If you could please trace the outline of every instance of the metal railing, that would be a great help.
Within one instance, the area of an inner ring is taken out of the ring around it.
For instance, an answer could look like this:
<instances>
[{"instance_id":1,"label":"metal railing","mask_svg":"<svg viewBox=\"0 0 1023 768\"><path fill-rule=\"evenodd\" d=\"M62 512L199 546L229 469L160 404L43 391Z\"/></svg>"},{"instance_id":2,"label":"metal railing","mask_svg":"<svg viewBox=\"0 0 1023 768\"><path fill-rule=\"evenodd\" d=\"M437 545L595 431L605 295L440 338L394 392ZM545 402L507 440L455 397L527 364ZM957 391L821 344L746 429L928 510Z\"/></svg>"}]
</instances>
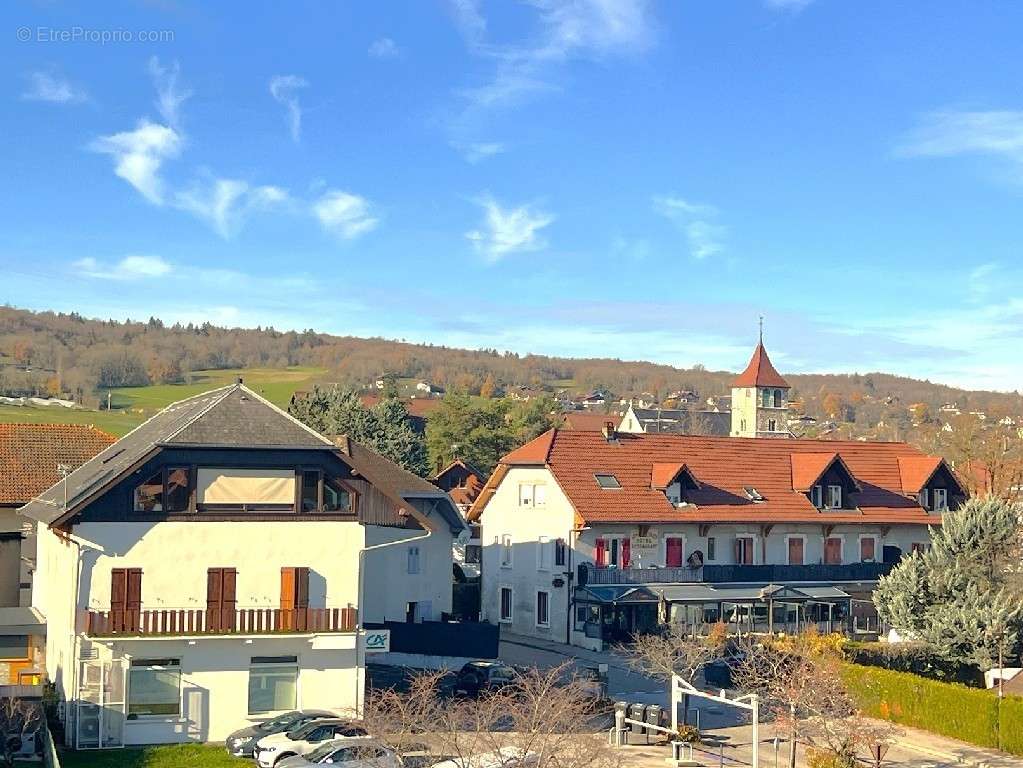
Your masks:
<instances>
[{"instance_id":1,"label":"metal railing","mask_svg":"<svg viewBox=\"0 0 1023 768\"><path fill-rule=\"evenodd\" d=\"M84 631L90 636L139 635L199 635L305 633L317 632L340 633L355 632L357 625L357 608L315 608L283 609L279 608L203 609L178 609L170 608L139 610L85 611Z\"/></svg>"}]
</instances>

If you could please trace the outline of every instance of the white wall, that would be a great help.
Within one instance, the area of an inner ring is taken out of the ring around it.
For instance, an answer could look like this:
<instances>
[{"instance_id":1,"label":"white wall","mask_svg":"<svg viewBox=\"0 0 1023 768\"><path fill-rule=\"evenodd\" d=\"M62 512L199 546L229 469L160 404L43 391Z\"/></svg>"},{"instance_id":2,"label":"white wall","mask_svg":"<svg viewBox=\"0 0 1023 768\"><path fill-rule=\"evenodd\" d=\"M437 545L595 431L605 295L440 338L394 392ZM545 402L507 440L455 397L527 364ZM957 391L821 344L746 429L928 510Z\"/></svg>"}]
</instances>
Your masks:
<instances>
[{"instance_id":1,"label":"white wall","mask_svg":"<svg viewBox=\"0 0 1023 768\"><path fill-rule=\"evenodd\" d=\"M558 577L564 578L569 566L554 566L552 557L551 571L539 571L537 565L539 536L547 536L551 542L560 537L569 542L575 525L573 508L547 468L514 467L510 469L486 507L482 519L483 566L482 573L482 618L493 623L499 623L500 587L509 585L513 591L513 620L504 626L511 632L549 638L563 643L566 638L566 618L569 595L568 583L557 589L551 582ZM519 488L521 484L544 485L546 500L543 506L519 506ZM537 627L536 622L536 595L538 588L549 591L550 627ZM513 548L512 568L501 567L500 539L505 534L512 536Z\"/></svg>"},{"instance_id":2,"label":"white wall","mask_svg":"<svg viewBox=\"0 0 1023 768\"><path fill-rule=\"evenodd\" d=\"M452 608L453 584L453 537L446 525L442 525L441 530L432 533L429 537L404 544L399 544L365 552L364 594L365 612L362 620L368 622L405 621L407 602L418 602L421 611L424 603L430 603L432 620L439 620L442 613L450 613ZM368 546L397 541L424 535L425 531L391 528L380 526L366 526L366 541ZM419 574L409 574L408 549L414 546L419 548Z\"/></svg>"},{"instance_id":3,"label":"white wall","mask_svg":"<svg viewBox=\"0 0 1023 768\"><path fill-rule=\"evenodd\" d=\"M314 650L310 638L200 638L192 644L183 640L151 639L104 643L113 657L156 658L180 659L181 676L181 706L179 716L143 716L125 723L125 744L143 744L222 740L232 731L270 717L268 713L248 715L249 668L252 656L298 656L297 707L302 708L322 708L343 714L356 712L361 696L356 670L355 635L340 637L346 647L327 650Z\"/></svg>"}]
</instances>

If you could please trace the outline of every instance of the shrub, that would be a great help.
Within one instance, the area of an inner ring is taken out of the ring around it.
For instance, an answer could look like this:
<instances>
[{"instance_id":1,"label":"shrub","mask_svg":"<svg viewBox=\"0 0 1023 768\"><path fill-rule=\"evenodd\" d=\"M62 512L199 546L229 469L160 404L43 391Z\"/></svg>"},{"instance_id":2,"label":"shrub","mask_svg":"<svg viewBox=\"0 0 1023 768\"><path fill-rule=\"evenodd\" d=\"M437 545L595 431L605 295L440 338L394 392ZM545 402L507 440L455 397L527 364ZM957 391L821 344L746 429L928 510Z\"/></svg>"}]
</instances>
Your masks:
<instances>
[{"instance_id":1,"label":"shrub","mask_svg":"<svg viewBox=\"0 0 1023 768\"><path fill-rule=\"evenodd\" d=\"M975 666L952 661L942 656L931 646L924 643L875 643L849 642L843 648L846 658L856 664L912 673L930 679L961 683L973 687L984 688L984 677L982 671Z\"/></svg>"},{"instance_id":2,"label":"shrub","mask_svg":"<svg viewBox=\"0 0 1023 768\"><path fill-rule=\"evenodd\" d=\"M843 676L856 705L864 714L958 739L983 747L1000 748L1014 754L1023 754L1023 698L1010 696L1003 699L1000 708L997 696L991 691L933 680L909 673L847 663L843 668Z\"/></svg>"},{"instance_id":3,"label":"shrub","mask_svg":"<svg viewBox=\"0 0 1023 768\"><path fill-rule=\"evenodd\" d=\"M810 748L807 752L807 764L808 768L853 768L856 764L855 758L827 749Z\"/></svg>"},{"instance_id":4,"label":"shrub","mask_svg":"<svg viewBox=\"0 0 1023 768\"><path fill-rule=\"evenodd\" d=\"M683 742L692 744L700 741L700 732L695 726L687 724L678 725L676 739Z\"/></svg>"}]
</instances>

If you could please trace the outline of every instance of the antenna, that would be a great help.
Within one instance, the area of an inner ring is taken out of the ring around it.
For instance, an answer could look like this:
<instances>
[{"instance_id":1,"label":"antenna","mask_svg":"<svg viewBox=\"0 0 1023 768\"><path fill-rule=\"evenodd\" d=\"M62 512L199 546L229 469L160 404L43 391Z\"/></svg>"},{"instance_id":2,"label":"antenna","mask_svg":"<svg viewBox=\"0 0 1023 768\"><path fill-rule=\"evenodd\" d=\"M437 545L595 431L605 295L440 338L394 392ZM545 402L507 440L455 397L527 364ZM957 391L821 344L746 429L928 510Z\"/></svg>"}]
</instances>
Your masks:
<instances>
[{"instance_id":1,"label":"antenna","mask_svg":"<svg viewBox=\"0 0 1023 768\"><path fill-rule=\"evenodd\" d=\"M762 346L763 338L763 326L764 316L760 314L759 319L759 342Z\"/></svg>"},{"instance_id":2,"label":"antenna","mask_svg":"<svg viewBox=\"0 0 1023 768\"><path fill-rule=\"evenodd\" d=\"M67 511L68 494L67 483L67 478L73 470L70 464L58 463L56 467L58 473L61 477L63 481L64 502L63 507L64 511Z\"/></svg>"}]
</instances>

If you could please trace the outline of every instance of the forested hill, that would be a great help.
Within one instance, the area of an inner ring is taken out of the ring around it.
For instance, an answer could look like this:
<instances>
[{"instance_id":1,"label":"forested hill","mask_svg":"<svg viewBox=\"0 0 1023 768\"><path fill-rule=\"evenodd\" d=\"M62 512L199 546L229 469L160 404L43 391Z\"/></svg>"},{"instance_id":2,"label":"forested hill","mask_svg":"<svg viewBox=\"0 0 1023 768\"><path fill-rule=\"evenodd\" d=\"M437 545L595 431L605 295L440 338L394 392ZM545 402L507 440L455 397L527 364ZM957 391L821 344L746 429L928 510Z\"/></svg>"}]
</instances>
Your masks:
<instances>
[{"instance_id":1,"label":"forested hill","mask_svg":"<svg viewBox=\"0 0 1023 768\"><path fill-rule=\"evenodd\" d=\"M272 328L232 329L207 325L167 326L155 317L143 322L88 319L74 313L35 312L0 306L0 394L47 394L71 396L87 405L96 404L104 388L186 381L190 371L235 368L283 368L289 366L312 366L324 370L324 379L366 388L384 374L427 381L441 387L476 392L521 387L578 393L600 388L618 397L649 392L662 399L675 390L691 390L703 397L726 394L733 372L678 368L646 362L596 358L575 359L414 344L378 338L358 338L303 331L280 331ZM876 423L891 399L902 404L925 403L932 409L953 401L963 410L1018 413L1022 406L1019 395L969 391L882 373L840 375L787 375L795 394L812 416L829 416L836 406L873 412L863 420ZM746 359L736 361L737 368L745 365Z\"/></svg>"}]
</instances>

